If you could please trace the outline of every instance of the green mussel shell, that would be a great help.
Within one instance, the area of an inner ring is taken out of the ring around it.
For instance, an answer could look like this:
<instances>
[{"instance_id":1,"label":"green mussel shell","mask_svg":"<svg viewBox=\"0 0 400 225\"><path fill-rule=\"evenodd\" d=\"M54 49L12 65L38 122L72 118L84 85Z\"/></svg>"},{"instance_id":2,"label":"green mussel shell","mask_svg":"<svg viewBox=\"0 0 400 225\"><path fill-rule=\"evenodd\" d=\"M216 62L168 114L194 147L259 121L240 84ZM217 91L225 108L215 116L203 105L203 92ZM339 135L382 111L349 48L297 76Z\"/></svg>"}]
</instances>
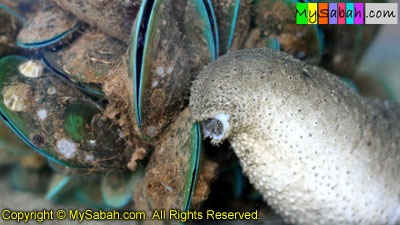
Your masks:
<instances>
[{"instance_id":1,"label":"green mussel shell","mask_svg":"<svg viewBox=\"0 0 400 225\"><path fill-rule=\"evenodd\" d=\"M142 0L132 0L128 1L114 0L109 0L105 1L99 0L72 0L68 1L62 0L53 0L61 7L71 12L79 18L89 24L93 25L105 33L122 41L128 44L133 22L137 16Z\"/></svg>"},{"instance_id":2,"label":"green mussel shell","mask_svg":"<svg viewBox=\"0 0 400 225\"><path fill-rule=\"evenodd\" d=\"M135 188L135 209L150 212L157 209L164 209L168 212L169 209L188 210L190 206L196 180L199 163L201 145L201 135L199 125L193 123L190 117L190 111L185 109L163 135L155 145L154 151L146 168L144 177L138 183L137 188ZM171 224L179 223L175 220L173 221L166 221L166 223Z\"/></svg>"},{"instance_id":3,"label":"green mussel shell","mask_svg":"<svg viewBox=\"0 0 400 225\"><path fill-rule=\"evenodd\" d=\"M119 171L111 172L102 177L101 182L101 192L103 199L107 205L113 208L121 208L127 205L132 199L135 187L137 183L143 175L144 168L140 167L133 172L131 171Z\"/></svg>"},{"instance_id":4,"label":"green mussel shell","mask_svg":"<svg viewBox=\"0 0 400 225\"><path fill-rule=\"evenodd\" d=\"M45 196L45 200L57 201L61 196L69 191L76 186L76 181L74 181L73 177L60 174L56 173L54 173L51 178L49 183L47 192Z\"/></svg>"},{"instance_id":5,"label":"green mussel shell","mask_svg":"<svg viewBox=\"0 0 400 225\"><path fill-rule=\"evenodd\" d=\"M222 55L226 53L231 49L239 49L244 42L247 35L243 35L248 33L250 28L251 12L251 8L252 0L211 0L214 7L217 22L218 26L219 42L219 55Z\"/></svg>"},{"instance_id":6,"label":"green mussel shell","mask_svg":"<svg viewBox=\"0 0 400 225\"><path fill-rule=\"evenodd\" d=\"M86 90L97 95L104 95L101 91L101 85L108 76L119 71L121 66L126 66L123 62L127 47L124 43L118 40L93 29L88 29L75 41L68 46L56 51L48 51L44 53L43 59L42 59L47 68L64 78L76 84Z\"/></svg>"},{"instance_id":7,"label":"green mussel shell","mask_svg":"<svg viewBox=\"0 0 400 225\"><path fill-rule=\"evenodd\" d=\"M148 140L155 140L162 132L165 127L170 124L187 103L191 82L202 68L217 57L218 53L216 22L212 20L213 16L209 13L211 5L208 1L192 0L157 0L153 1L143 1L140 11L134 26L129 53L129 70L128 89L131 100L131 107L135 114L142 137Z\"/></svg>"},{"instance_id":8,"label":"green mussel shell","mask_svg":"<svg viewBox=\"0 0 400 225\"><path fill-rule=\"evenodd\" d=\"M78 89L68 85L62 80L45 70L35 73L30 73L33 77L21 75L20 68L32 62L26 58L18 56L8 56L0 60L0 110L2 118L9 127L23 140L31 147L44 156L64 166L77 169L81 168L97 170L125 167L126 158L124 154L128 154L126 141L119 131L118 127L112 125L112 121L102 118L102 107ZM40 61L33 61L36 67L41 66Z\"/></svg>"},{"instance_id":9,"label":"green mussel shell","mask_svg":"<svg viewBox=\"0 0 400 225\"><path fill-rule=\"evenodd\" d=\"M14 154L21 155L34 154L34 151L16 135L3 121L0 121L0 148L10 152Z\"/></svg>"},{"instance_id":10,"label":"green mussel shell","mask_svg":"<svg viewBox=\"0 0 400 225\"><path fill-rule=\"evenodd\" d=\"M70 35L75 30L80 26L80 22L74 15L63 10L59 7L54 4L45 3L42 9L32 18L28 20L18 34L17 39L17 45L24 48L38 48L48 46L56 43Z\"/></svg>"}]
</instances>

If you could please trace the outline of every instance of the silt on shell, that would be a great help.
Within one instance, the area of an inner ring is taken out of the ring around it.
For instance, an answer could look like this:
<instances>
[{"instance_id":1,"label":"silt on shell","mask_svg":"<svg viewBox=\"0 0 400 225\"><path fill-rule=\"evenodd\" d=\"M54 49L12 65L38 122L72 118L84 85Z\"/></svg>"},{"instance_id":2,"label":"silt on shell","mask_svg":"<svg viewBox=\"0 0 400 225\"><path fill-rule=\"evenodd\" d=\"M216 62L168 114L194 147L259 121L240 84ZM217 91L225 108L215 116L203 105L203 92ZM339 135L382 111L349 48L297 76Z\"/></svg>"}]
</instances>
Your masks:
<instances>
[{"instance_id":1,"label":"silt on shell","mask_svg":"<svg viewBox=\"0 0 400 225\"><path fill-rule=\"evenodd\" d=\"M0 59L0 91L3 99L0 103L0 111L2 118L13 131L32 148L44 156L62 165L80 170L87 170L95 171L107 169L125 168L130 154L130 147L126 140L120 133L120 127L107 118L102 118L105 109L97 102L77 88L69 85L61 79L48 71L44 72L40 77L32 78L21 74L19 67L30 60L20 56L9 56ZM56 91L48 91L54 87Z\"/></svg>"},{"instance_id":2,"label":"silt on shell","mask_svg":"<svg viewBox=\"0 0 400 225\"><path fill-rule=\"evenodd\" d=\"M128 44L133 22L137 16L142 0L132 0L128 1L114 0L102 1L104 0L74 0L70 1L58 0L53 0L61 7L68 11L72 12L75 15L82 20L96 27L105 33L122 41Z\"/></svg>"},{"instance_id":3,"label":"silt on shell","mask_svg":"<svg viewBox=\"0 0 400 225\"><path fill-rule=\"evenodd\" d=\"M25 23L23 28L19 32L17 38L17 43L20 47L27 48L37 48L49 46L58 42L66 37L79 27L80 21L72 14L62 9L55 4L50 2L41 2L41 10L39 11L31 18Z\"/></svg>"},{"instance_id":4,"label":"silt on shell","mask_svg":"<svg viewBox=\"0 0 400 225\"><path fill-rule=\"evenodd\" d=\"M186 106L191 82L206 64L214 60L218 56L217 26L208 1L192 0L170 0L164 1L159 0L155 1L144 1L134 25L129 52L129 69L128 88L131 110L135 115L141 136L147 141L155 141L169 124L173 122L177 115Z\"/></svg>"},{"instance_id":5,"label":"silt on shell","mask_svg":"<svg viewBox=\"0 0 400 225\"><path fill-rule=\"evenodd\" d=\"M168 128L166 131L155 144L154 151L145 170L144 177L136 185L134 197L136 210L150 212L163 209L166 210L175 209L183 211L189 210L195 187L197 175L199 168L201 142L201 135L198 124L193 123L187 107ZM180 220L167 220L165 224L178 224ZM203 200L207 197L200 196Z\"/></svg>"}]
</instances>

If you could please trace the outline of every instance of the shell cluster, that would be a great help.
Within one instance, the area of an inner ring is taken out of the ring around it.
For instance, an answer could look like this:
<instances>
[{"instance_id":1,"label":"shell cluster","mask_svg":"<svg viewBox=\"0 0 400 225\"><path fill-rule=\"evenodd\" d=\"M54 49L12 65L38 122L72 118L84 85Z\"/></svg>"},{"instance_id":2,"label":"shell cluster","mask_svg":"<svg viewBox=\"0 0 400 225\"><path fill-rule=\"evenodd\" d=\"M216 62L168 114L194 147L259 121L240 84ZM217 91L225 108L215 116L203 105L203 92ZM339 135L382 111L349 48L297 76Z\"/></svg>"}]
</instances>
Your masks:
<instances>
[{"instance_id":1,"label":"shell cluster","mask_svg":"<svg viewBox=\"0 0 400 225\"><path fill-rule=\"evenodd\" d=\"M133 0L129 1L53 0L0 0L0 117L0 153L11 160L3 162L0 156L0 165L11 166L11 182L16 189L44 193L47 200L96 208L108 208L146 211L150 214L157 209L178 209L182 211L204 207L216 202L243 212L245 202L255 203L263 197L287 221L300 224L335 223L341 224L376 224L395 220L394 206L399 199L386 193L397 193L398 152L394 151L398 146L398 107L388 102L371 102L360 97L336 77L321 69L303 63L283 53L351 79L361 56L377 32L378 26L319 27L295 25L296 0ZM264 213L266 222L272 212L265 203L257 208ZM219 152L203 138L210 137L213 143L222 145ZM369 184L371 195L351 194L347 190L363 193ZM156 222L180 225L180 220ZM382 198L381 204L372 204L374 198ZM271 49L234 51L261 47ZM354 208L357 202L364 205L362 209ZM234 153L224 140L229 140ZM371 151L379 148L383 149L381 153ZM358 34L343 36L343 32Z\"/></svg>"}]
</instances>

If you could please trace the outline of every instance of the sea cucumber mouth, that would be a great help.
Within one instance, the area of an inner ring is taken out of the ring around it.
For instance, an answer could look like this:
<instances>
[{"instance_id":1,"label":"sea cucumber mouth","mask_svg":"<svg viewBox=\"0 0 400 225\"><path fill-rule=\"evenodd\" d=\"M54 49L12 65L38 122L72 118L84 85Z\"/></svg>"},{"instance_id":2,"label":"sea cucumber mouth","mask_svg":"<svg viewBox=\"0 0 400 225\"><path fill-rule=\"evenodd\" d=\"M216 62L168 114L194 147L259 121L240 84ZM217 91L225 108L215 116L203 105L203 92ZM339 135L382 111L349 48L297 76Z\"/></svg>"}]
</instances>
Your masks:
<instances>
[{"instance_id":1,"label":"sea cucumber mouth","mask_svg":"<svg viewBox=\"0 0 400 225\"><path fill-rule=\"evenodd\" d=\"M219 114L212 118L203 121L202 124L204 135L213 139L214 140L219 141L223 139L229 126L229 115L223 114Z\"/></svg>"}]
</instances>

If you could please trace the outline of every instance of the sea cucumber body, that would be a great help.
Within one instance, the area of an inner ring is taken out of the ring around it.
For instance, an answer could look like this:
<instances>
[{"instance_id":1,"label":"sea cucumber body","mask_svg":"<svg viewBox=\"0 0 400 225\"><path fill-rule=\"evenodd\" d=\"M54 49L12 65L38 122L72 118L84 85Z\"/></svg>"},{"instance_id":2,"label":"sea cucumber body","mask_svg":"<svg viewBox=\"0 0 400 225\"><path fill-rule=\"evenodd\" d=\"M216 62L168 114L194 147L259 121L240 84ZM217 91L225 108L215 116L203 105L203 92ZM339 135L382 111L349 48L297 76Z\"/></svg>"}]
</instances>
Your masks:
<instances>
[{"instance_id":1,"label":"sea cucumber body","mask_svg":"<svg viewBox=\"0 0 400 225\"><path fill-rule=\"evenodd\" d=\"M266 49L249 49L229 53L210 65L202 71L192 87L190 103L193 118L197 121L204 121L222 113L229 116L229 125L223 137L229 140L251 182L263 195L265 200L290 223L299 224L375 224L400 223L399 213L400 191L400 105L388 101L363 98L338 78L322 69L308 65L284 53Z\"/></svg>"}]
</instances>

